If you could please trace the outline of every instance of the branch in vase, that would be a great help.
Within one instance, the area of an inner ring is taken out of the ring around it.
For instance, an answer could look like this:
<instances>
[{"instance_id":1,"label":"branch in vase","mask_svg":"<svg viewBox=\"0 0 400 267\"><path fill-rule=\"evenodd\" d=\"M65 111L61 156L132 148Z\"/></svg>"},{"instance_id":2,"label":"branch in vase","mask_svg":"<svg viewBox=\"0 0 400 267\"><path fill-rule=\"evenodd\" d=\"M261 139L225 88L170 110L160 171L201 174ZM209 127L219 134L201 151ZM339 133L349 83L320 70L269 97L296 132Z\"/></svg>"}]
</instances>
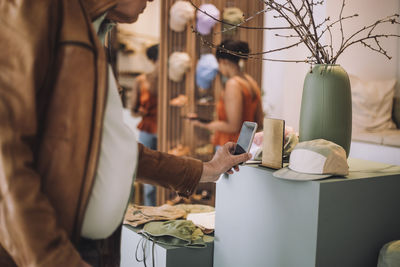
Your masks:
<instances>
[{"instance_id":1,"label":"branch in vase","mask_svg":"<svg viewBox=\"0 0 400 267\"><path fill-rule=\"evenodd\" d=\"M335 63L344 50L353 44L360 43L374 51L382 54L388 58L391 58L386 51L381 45L380 38L396 37L400 37L400 35L394 34L374 34L375 29L380 25L389 23L394 24L400 24L398 20L399 15L397 14L381 19L353 33L350 37L346 39L343 24L344 21L359 16L355 14L348 16L343 16L344 9L346 5L346 0L342 0L339 16L337 20L327 25L330 20L330 17L325 18L321 23L317 24L314 15L314 7L324 4L324 0L300 0L296 2L292 0L281 1L282 3L272 0L256 0L264 3L265 8L256 12L237 25L215 18L195 5L191 0L189 0L196 10L206 15L219 23L231 26L220 32L215 32L212 34L219 34L237 28L261 30L291 30L295 32L285 34L275 33L275 37L295 38L299 38L299 41L290 45L262 52L252 53L247 56L233 51L225 51L238 56L249 58L283 62L304 62L312 64ZM312 55L303 60L286 60L263 58L263 55L292 48L303 43ZM273 18L282 20L288 25L280 27L252 27L243 25L259 15L268 12L274 12ZM333 44L333 39L332 28L339 23L339 28L341 37L339 49L335 51ZM321 40L328 31L329 38L328 44L321 43ZM203 39L204 38L200 35L203 43L215 48L216 46ZM367 42L371 40L373 44Z\"/></svg>"},{"instance_id":2,"label":"branch in vase","mask_svg":"<svg viewBox=\"0 0 400 267\"><path fill-rule=\"evenodd\" d=\"M311 3L313 3L307 0L303 0L303 5L306 9L306 14L309 20L309 24L306 24L304 20L305 16L301 18L301 20L305 26L306 32L307 30L307 36L312 39L311 40L314 44L317 51L318 58L320 56L321 56L320 60L322 61L326 61L329 57L328 55L319 42L319 38L317 33L317 29L314 18L313 13L313 9ZM313 32L311 32L310 28L312 28Z\"/></svg>"},{"instance_id":3,"label":"branch in vase","mask_svg":"<svg viewBox=\"0 0 400 267\"><path fill-rule=\"evenodd\" d=\"M276 52L292 48L297 46L301 44L303 42L301 41L282 47L278 48L260 52L249 53L245 55L235 51L229 50L223 47L219 48L221 50L230 54L238 56L242 58L254 58L254 56L257 56ZM192 32L196 33L199 36L202 43L207 45L208 47L217 49L219 47L218 46L207 40L196 30L192 27Z\"/></svg>"},{"instance_id":4,"label":"branch in vase","mask_svg":"<svg viewBox=\"0 0 400 267\"><path fill-rule=\"evenodd\" d=\"M337 53L336 56L331 59L332 62L336 62L338 57L343 53L345 49L346 49L352 45L359 43L368 39L373 39L377 40L380 38L396 37L400 37L400 35L396 34L381 34L371 35L370 29L375 29L377 25L388 24L388 23L392 24L396 24L400 25L400 22L395 18L399 19L399 15L398 14L394 14L383 19L381 19L370 25L366 26L352 34L344 43L340 48ZM368 30L369 30L367 36L357 39L358 40L350 41L353 39L358 35L362 34L362 33L367 31ZM385 53L380 53L386 56L388 54L387 53L384 49Z\"/></svg>"},{"instance_id":5,"label":"branch in vase","mask_svg":"<svg viewBox=\"0 0 400 267\"><path fill-rule=\"evenodd\" d=\"M313 14L309 13L312 9L311 8L311 2L310 4L310 8L306 8L306 2L307 1L303 0L302 5L299 10L292 2L293 1L288 1L290 4L289 14L290 13L293 15L298 23L298 27L294 28L294 23L289 16L281 11L282 10L281 5L275 2L275 9L278 6L278 11L285 19L289 24L297 33L303 41L306 46L315 57L317 62L321 63L325 62L329 60L328 55L319 42L318 36L312 34L310 30L311 24L312 26L312 21L306 22L305 19L307 17L313 18ZM308 16L302 16L300 11L304 8L305 12L310 14ZM274 7L272 4L271 7Z\"/></svg>"},{"instance_id":6,"label":"branch in vase","mask_svg":"<svg viewBox=\"0 0 400 267\"><path fill-rule=\"evenodd\" d=\"M307 0L305 0L305 1L307 5L309 18L311 22L311 24L313 28L314 33L316 41L318 42L319 40L317 33L317 30L313 14L313 9L310 2Z\"/></svg>"},{"instance_id":7,"label":"branch in vase","mask_svg":"<svg viewBox=\"0 0 400 267\"><path fill-rule=\"evenodd\" d=\"M371 28L375 28L377 23L380 24L391 23L391 24L395 23L400 24L395 20L393 20L394 17L398 17L399 16L398 14L394 14L383 19L381 19L370 25L366 26L365 26L351 35L344 43L340 48L339 51L344 50L341 48L345 47L348 42L356 36L361 33Z\"/></svg>"},{"instance_id":8,"label":"branch in vase","mask_svg":"<svg viewBox=\"0 0 400 267\"><path fill-rule=\"evenodd\" d=\"M329 45L331 52L330 56L328 55L328 58L332 58L334 54L333 45L333 37L332 32L330 28L332 27L328 26L327 28L329 33L330 41L330 45ZM328 54L328 52L326 53Z\"/></svg>"},{"instance_id":9,"label":"branch in vase","mask_svg":"<svg viewBox=\"0 0 400 267\"><path fill-rule=\"evenodd\" d=\"M278 48L265 51L246 54L242 54L242 53L226 49L227 48L221 47L220 47L205 39L204 39L202 35L192 27L192 31L198 35L199 35L201 42L211 48L218 49L219 49L227 53L246 59L254 59L270 61L279 62L305 63L316 63L311 57L307 59L303 60L294 60L278 59L274 59L262 57L262 55L263 55L284 50L297 46L302 43L302 41L283 47Z\"/></svg>"},{"instance_id":10,"label":"branch in vase","mask_svg":"<svg viewBox=\"0 0 400 267\"><path fill-rule=\"evenodd\" d=\"M386 50L383 49L379 43L379 41L375 39L376 42L379 48L380 49L375 48L371 45L370 45L367 43L363 41L360 41L360 43L364 45L366 47L370 48L372 50L382 54L388 58L390 60L392 57L388 55Z\"/></svg>"},{"instance_id":11,"label":"branch in vase","mask_svg":"<svg viewBox=\"0 0 400 267\"><path fill-rule=\"evenodd\" d=\"M267 13L268 9L269 8L258 11L252 16L248 18L244 19L244 22L237 24L235 24L229 23L223 20L218 19L213 16L202 10L191 1L193 0L189 0L189 1L194 8L198 11L204 14L209 17L215 21L225 25L228 25L232 27L226 30L225 31L229 31L228 30L236 28L240 28L252 30L286 30L291 28L289 27L261 27L245 26L241 24L243 24L254 18L254 16L263 13ZM216 33L213 34L220 34L218 33L224 32L224 30L220 32Z\"/></svg>"},{"instance_id":12,"label":"branch in vase","mask_svg":"<svg viewBox=\"0 0 400 267\"><path fill-rule=\"evenodd\" d=\"M277 37L292 38L300 38L300 36L291 34L289 35L285 35L276 33L276 34L273 35Z\"/></svg>"},{"instance_id":13,"label":"branch in vase","mask_svg":"<svg viewBox=\"0 0 400 267\"><path fill-rule=\"evenodd\" d=\"M272 1L266 3L270 4L271 9L272 8L285 18L284 19L288 22L291 27L299 36L301 40L309 50L311 53L315 58L317 63L322 63L321 59L320 59L318 51L316 50L314 46L316 44L312 42L307 34L304 33L304 31L307 31L307 27L303 20L300 19L299 26L295 28L296 23L290 18L288 14L287 14L282 10L287 10L288 12L292 14L296 17L296 13L297 12L292 9L287 8L276 2ZM298 17L298 12L297 15Z\"/></svg>"},{"instance_id":14,"label":"branch in vase","mask_svg":"<svg viewBox=\"0 0 400 267\"><path fill-rule=\"evenodd\" d=\"M383 50L381 51L377 51L376 49L372 49L371 46L365 46L367 47L382 54L390 59L391 59L391 57L387 55L387 51L381 47L378 40L381 38L385 38L394 37L399 38L400 36L400 35L396 34L381 34L379 35L369 36L353 41L349 43L340 51L337 54L332 60L333 63L335 63L337 59L343 52L345 50L349 47L357 43L361 43L365 41L366 40L372 39L376 41L374 42Z\"/></svg>"},{"instance_id":15,"label":"branch in vase","mask_svg":"<svg viewBox=\"0 0 400 267\"><path fill-rule=\"evenodd\" d=\"M328 28L331 28L336 24L340 22L339 18L338 20L337 20L326 26L326 28L322 30L320 36L319 34L319 38L320 40L326 31L328 31ZM358 14L354 14L342 18L342 21L353 18L359 16ZM317 24L317 28L319 28L323 26L327 21L330 21L330 17L327 17L323 22L318 25Z\"/></svg>"},{"instance_id":16,"label":"branch in vase","mask_svg":"<svg viewBox=\"0 0 400 267\"><path fill-rule=\"evenodd\" d=\"M223 24L230 25L234 25L232 26L227 28L221 31L213 33L214 35L219 34L226 32L228 32L237 28L241 28L243 24L244 24L253 19L258 15L262 14L267 12L268 8L266 9L265 9L258 11L254 14L249 17L244 19L244 21L238 24L231 24L224 21L222 21ZM252 27L252 29L259 29L263 30L267 28Z\"/></svg>"},{"instance_id":17,"label":"branch in vase","mask_svg":"<svg viewBox=\"0 0 400 267\"><path fill-rule=\"evenodd\" d=\"M342 3L342 5L339 17L340 26L341 36L341 43L340 47L342 47L344 43L345 37L344 39L343 23L343 19L342 15L345 5L345 0L343 0Z\"/></svg>"}]
</instances>

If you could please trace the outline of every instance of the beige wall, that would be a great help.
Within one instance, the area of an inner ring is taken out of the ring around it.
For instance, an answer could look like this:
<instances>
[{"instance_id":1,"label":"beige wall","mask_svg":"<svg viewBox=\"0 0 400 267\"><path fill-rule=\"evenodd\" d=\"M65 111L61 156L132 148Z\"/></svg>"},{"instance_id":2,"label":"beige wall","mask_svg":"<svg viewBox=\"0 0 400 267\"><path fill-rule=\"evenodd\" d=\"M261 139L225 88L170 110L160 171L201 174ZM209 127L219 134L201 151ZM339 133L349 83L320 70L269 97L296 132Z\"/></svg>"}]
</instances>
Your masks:
<instances>
[{"instance_id":1,"label":"beige wall","mask_svg":"<svg viewBox=\"0 0 400 267\"><path fill-rule=\"evenodd\" d=\"M161 13L160 6L161 0L155 0L152 2L147 2L147 6L143 13L141 14L136 22L132 24L122 24L119 26L131 31L140 36L147 37L155 40L159 40L160 34L160 21Z\"/></svg>"},{"instance_id":2,"label":"beige wall","mask_svg":"<svg viewBox=\"0 0 400 267\"><path fill-rule=\"evenodd\" d=\"M153 71L154 66L152 62L148 60L145 53L147 48L151 45L159 42L160 36L160 0L155 0L152 2L148 2L146 8L135 23L131 24L119 24L118 27L120 41L129 45L130 49L134 50L136 53L118 53L118 68L120 73L145 73ZM129 87L132 83L132 78L120 77L120 81L121 85Z\"/></svg>"}]
</instances>

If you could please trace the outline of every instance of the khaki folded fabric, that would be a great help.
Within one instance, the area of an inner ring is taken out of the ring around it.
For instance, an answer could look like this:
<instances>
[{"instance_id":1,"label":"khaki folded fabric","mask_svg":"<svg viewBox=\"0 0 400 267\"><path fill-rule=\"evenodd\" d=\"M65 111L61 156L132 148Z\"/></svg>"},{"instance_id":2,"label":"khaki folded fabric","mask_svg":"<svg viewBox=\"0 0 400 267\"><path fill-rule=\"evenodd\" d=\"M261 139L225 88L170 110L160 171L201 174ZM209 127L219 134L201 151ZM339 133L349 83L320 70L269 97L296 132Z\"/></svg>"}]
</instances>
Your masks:
<instances>
[{"instance_id":1,"label":"khaki folded fabric","mask_svg":"<svg viewBox=\"0 0 400 267\"><path fill-rule=\"evenodd\" d=\"M207 205L197 204L180 204L173 206L185 212L185 214L184 218L186 218L188 213L206 213L210 212L215 211L215 208L211 206Z\"/></svg>"},{"instance_id":2,"label":"khaki folded fabric","mask_svg":"<svg viewBox=\"0 0 400 267\"><path fill-rule=\"evenodd\" d=\"M136 227L151 221L159 221L174 220L186 216L186 212L180 208L166 204L159 207L146 206L130 205L127 210L125 215L124 224L128 224Z\"/></svg>"},{"instance_id":3,"label":"khaki folded fabric","mask_svg":"<svg viewBox=\"0 0 400 267\"><path fill-rule=\"evenodd\" d=\"M141 232L145 237L157 243L168 245L183 247L187 247L198 248L206 247L206 242L212 242L214 237L204 235L200 228L195 226L192 221L184 220L170 220L172 221L160 222L150 222L146 224Z\"/></svg>"}]
</instances>

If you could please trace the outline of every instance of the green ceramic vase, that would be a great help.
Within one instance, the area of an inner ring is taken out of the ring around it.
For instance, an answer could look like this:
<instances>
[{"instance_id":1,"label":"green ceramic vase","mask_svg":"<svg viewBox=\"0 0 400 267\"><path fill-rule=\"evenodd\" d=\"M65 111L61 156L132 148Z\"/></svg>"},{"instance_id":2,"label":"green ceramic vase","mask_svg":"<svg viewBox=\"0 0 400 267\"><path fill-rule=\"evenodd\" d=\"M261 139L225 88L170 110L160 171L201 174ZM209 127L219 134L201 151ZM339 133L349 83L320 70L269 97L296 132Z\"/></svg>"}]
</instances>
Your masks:
<instances>
[{"instance_id":1,"label":"green ceramic vase","mask_svg":"<svg viewBox=\"0 0 400 267\"><path fill-rule=\"evenodd\" d=\"M311 71L307 73L304 84L302 98L300 120L300 130L299 135L300 141L305 141L322 138L333 142L340 145L345 149L347 156L349 155L351 141L352 121L352 110L350 81L347 73L340 65L320 64L313 67Z\"/></svg>"}]
</instances>

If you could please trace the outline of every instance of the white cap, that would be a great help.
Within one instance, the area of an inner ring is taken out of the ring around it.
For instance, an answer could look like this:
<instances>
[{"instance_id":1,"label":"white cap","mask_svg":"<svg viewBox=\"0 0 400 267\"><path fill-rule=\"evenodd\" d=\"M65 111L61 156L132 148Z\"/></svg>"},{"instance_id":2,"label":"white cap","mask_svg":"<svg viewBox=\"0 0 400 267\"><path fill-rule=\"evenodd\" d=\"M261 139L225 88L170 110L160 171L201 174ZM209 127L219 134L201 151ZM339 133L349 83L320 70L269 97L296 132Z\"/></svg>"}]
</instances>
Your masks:
<instances>
[{"instance_id":1,"label":"white cap","mask_svg":"<svg viewBox=\"0 0 400 267\"><path fill-rule=\"evenodd\" d=\"M173 52L170 56L168 62L168 73L169 77L172 81L179 82L181 81L184 75L189 69L191 65L191 61L190 57L187 53L183 52Z\"/></svg>"},{"instance_id":2,"label":"white cap","mask_svg":"<svg viewBox=\"0 0 400 267\"><path fill-rule=\"evenodd\" d=\"M190 20L194 19L195 13L195 8L187 1L177 1L171 6L170 11L170 16L169 23L170 27L173 31L180 32L184 31L186 25Z\"/></svg>"},{"instance_id":3,"label":"white cap","mask_svg":"<svg viewBox=\"0 0 400 267\"><path fill-rule=\"evenodd\" d=\"M212 4L202 4L196 14L197 16L197 22L196 27L198 32L203 35L207 35L210 34L213 27L220 18L220 11Z\"/></svg>"},{"instance_id":4,"label":"white cap","mask_svg":"<svg viewBox=\"0 0 400 267\"><path fill-rule=\"evenodd\" d=\"M314 140L301 142L295 146L290 155L289 166L281 169L273 173L273 176L291 180L313 180L325 178L335 175L342 176L348 175L349 168L347 162L345 150L340 146L330 141L322 139L318 139Z\"/></svg>"}]
</instances>

